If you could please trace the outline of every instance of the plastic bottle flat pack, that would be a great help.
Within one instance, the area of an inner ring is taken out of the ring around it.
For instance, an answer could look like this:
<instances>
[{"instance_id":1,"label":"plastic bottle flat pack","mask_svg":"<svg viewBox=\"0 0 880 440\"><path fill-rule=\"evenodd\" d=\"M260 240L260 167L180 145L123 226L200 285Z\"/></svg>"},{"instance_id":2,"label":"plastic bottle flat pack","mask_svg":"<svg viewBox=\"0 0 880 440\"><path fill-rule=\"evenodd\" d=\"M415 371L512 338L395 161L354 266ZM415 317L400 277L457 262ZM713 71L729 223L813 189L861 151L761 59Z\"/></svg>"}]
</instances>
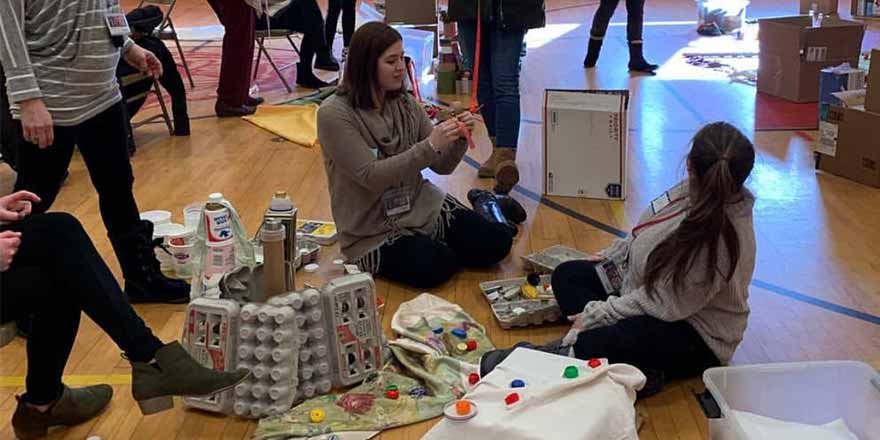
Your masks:
<instances>
[{"instance_id":1,"label":"plastic bottle flat pack","mask_svg":"<svg viewBox=\"0 0 880 440\"><path fill-rule=\"evenodd\" d=\"M237 416L248 418L259 418L283 413L292 407L298 382L297 373L299 365L298 353L300 348L300 340L295 318L297 312L291 307L276 300L268 304L251 303L241 307L239 333L239 342L236 352L237 368L250 369L252 375L234 388L234 401L232 409ZM284 298L284 295L273 298L273 300Z\"/></svg>"},{"instance_id":2,"label":"plastic bottle flat pack","mask_svg":"<svg viewBox=\"0 0 880 440\"><path fill-rule=\"evenodd\" d=\"M307 289L302 292L296 292L272 299L273 303L286 305L295 311L294 321L298 332L299 351L295 354L299 363L298 376L299 386L296 390L295 401L298 402L315 396L329 393L333 387L330 354L333 350L328 341L321 293L315 289Z\"/></svg>"},{"instance_id":3,"label":"plastic bottle flat pack","mask_svg":"<svg viewBox=\"0 0 880 440\"><path fill-rule=\"evenodd\" d=\"M200 298L188 304L182 341L182 345L202 365L220 371L233 371L236 363L236 354L240 308L235 301L204 298ZM231 390L209 396L203 397L185 397L184 401L187 406L215 412L228 413L232 411L233 399Z\"/></svg>"}]
</instances>

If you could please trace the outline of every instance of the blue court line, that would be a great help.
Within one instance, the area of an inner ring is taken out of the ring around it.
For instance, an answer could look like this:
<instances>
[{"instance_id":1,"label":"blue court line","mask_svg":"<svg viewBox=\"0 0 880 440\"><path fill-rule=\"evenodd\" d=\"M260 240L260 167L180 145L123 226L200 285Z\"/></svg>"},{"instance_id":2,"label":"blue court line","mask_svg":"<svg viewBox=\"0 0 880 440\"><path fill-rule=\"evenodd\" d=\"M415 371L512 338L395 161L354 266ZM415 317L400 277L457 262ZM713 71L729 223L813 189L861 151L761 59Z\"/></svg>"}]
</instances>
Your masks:
<instances>
[{"instance_id":1,"label":"blue court line","mask_svg":"<svg viewBox=\"0 0 880 440\"><path fill-rule=\"evenodd\" d=\"M761 280L753 278L751 285L781 296L818 307L834 313L840 314L876 325L880 325L880 316L874 315L827 301ZM580 213L544 197L537 193L517 184L513 190L532 200L577 220L620 238L628 236L627 232ZM465 155L462 160L475 169L480 167L479 162L469 156Z\"/></svg>"}]
</instances>

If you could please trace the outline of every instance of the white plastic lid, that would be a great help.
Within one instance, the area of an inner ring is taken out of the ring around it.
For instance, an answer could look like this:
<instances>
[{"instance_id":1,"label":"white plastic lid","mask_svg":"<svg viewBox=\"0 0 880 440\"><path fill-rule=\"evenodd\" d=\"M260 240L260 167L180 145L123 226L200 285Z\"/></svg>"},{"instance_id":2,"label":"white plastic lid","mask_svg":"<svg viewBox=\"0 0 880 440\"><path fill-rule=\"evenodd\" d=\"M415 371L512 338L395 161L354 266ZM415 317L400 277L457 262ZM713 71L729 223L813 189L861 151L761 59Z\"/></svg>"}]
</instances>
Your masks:
<instances>
[{"instance_id":1,"label":"white plastic lid","mask_svg":"<svg viewBox=\"0 0 880 440\"><path fill-rule=\"evenodd\" d=\"M153 232L153 237L156 238L161 237L180 236L186 232L186 229L183 225L174 223L167 223L165 224L156 225Z\"/></svg>"},{"instance_id":2,"label":"white plastic lid","mask_svg":"<svg viewBox=\"0 0 880 440\"><path fill-rule=\"evenodd\" d=\"M172 214L171 212L163 210L150 210L152 211L147 211L140 214L140 219L149 221L155 225L158 225L170 223Z\"/></svg>"},{"instance_id":3,"label":"white plastic lid","mask_svg":"<svg viewBox=\"0 0 880 440\"><path fill-rule=\"evenodd\" d=\"M219 192L215 192L210 194L208 200L210 202L217 203L221 203L225 200L223 194Z\"/></svg>"},{"instance_id":4,"label":"white plastic lid","mask_svg":"<svg viewBox=\"0 0 880 440\"><path fill-rule=\"evenodd\" d=\"M196 231L196 227L184 225L182 230L178 232L173 232L168 234L167 236L169 239L178 238L186 238L195 236ZM175 224L171 225L176 225L180 226L181 225Z\"/></svg>"}]
</instances>

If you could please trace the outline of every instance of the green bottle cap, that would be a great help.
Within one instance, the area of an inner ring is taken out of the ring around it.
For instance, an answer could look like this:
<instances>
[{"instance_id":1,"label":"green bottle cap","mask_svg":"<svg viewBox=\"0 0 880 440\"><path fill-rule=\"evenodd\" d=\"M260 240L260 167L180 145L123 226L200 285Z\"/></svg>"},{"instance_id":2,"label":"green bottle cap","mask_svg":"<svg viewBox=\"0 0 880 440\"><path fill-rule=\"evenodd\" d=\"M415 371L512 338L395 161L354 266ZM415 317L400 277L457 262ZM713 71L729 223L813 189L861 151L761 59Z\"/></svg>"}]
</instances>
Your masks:
<instances>
[{"instance_id":1,"label":"green bottle cap","mask_svg":"<svg viewBox=\"0 0 880 440\"><path fill-rule=\"evenodd\" d=\"M571 379L577 378L579 374L578 368L576 366L570 365L565 368L563 376L566 378Z\"/></svg>"}]
</instances>

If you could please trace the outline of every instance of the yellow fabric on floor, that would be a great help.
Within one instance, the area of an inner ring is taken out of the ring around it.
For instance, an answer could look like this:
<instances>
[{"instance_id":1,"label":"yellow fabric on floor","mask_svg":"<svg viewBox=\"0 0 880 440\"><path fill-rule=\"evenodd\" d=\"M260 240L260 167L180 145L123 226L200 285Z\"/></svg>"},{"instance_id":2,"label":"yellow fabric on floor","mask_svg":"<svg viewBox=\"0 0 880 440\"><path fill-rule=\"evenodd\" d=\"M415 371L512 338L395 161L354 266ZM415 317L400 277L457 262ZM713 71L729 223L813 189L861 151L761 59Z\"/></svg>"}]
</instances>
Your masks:
<instances>
[{"instance_id":1,"label":"yellow fabric on floor","mask_svg":"<svg viewBox=\"0 0 880 440\"><path fill-rule=\"evenodd\" d=\"M255 114L243 117L243 119L290 141L304 146L313 147L318 146L317 132L317 112L318 106L314 104L304 105L260 105Z\"/></svg>"}]
</instances>

